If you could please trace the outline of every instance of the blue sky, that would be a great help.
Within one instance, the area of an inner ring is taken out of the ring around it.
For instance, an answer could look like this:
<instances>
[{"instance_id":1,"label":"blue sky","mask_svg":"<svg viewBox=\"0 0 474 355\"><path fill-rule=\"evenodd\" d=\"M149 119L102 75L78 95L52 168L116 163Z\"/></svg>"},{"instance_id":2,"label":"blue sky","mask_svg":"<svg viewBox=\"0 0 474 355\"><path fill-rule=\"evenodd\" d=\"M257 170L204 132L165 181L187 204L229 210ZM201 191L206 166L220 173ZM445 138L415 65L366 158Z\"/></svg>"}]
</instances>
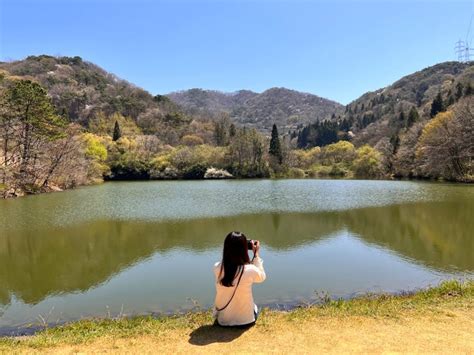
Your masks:
<instances>
[{"instance_id":1,"label":"blue sky","mask_svg":"<svg viewBox=\"0 0 474 355\"><path fill-rule=\"evenodd\" d=\"M345 104L364 93L387 85L405 75L437 63L454 59L454 42L465 37L474 7L474 0L456 1L400 0L396 1L372 0L359 1L353 0L313 1L305 0L173 0L162 1L142 0L62 0L0 0L0 60L20 59L33 54L80 56L155 94L197 87L227 91L249 89L259 92L274 86L282 86L323 96Z\"/></svg>"}]
</instances>

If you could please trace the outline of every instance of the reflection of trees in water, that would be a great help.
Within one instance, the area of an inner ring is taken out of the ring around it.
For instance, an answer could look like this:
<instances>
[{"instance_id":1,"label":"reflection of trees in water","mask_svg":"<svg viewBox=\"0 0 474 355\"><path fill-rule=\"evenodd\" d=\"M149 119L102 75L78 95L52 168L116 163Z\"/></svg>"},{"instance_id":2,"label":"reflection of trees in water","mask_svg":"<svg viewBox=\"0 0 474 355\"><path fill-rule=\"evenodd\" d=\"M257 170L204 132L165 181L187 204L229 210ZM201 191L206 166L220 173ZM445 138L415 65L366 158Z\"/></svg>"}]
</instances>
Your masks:
<instances>
[{"instance_id":1,"label":"reflection of trees in water","mask_svg":"<svg viewBox=\"0 0 474 355\"><path fill-rule=\"evenodd\" d=\"M161 223L126 221L96 221L71 227L42 230L32 230L26 229L0 236L0 304L8 304L11 292L27 303L37 303L48 295L61 292L84 291L106 280L130 265L150 256L157 252L163 253L175 248L203 251L210 247L221 247L225 235L232 230L242 230L251 237L261 239L275 248L287 248L312 241L337 229L327 224L315 223L313 215L278 215L266 214L178 221Z\"/></svg>"},{"instance_id":2,"label":"reflection of trees in water","mask_svg":"<svg viewBox=\"0 0 474 355\"><path fill-rule=\"evenodd\" d=\"M441 202L419 203L404 205L395 205L378 208L374 207L348 211L343 212L343 219L347 225L348 229L357 234L363 239L368 242L379 245L431 267L443 270L453 270L474 271L474 260L473 256L474 246L473 229L474 231L474 201L468 199L464 203L454 202Z\"/></svg>"},{"instance_id":3,"label":"reflection of trees in water","mask_svg":"<svg viewBox=\"0 0 474 355\"><path fill-rule=\"evenodd\" d=\"M263 214L167 222L97 221L72 227L43 230L25 229L0 236L0 304L8 304L11 293L28 303L37 303L50 294L63 292L84 291L106 280L127 267L158 252L164 253L174 248L203 251L211 247L221 247L224 236L231 230L241 230L252 238L261 239L263 243L273 249L284 250L297 247L314 242L344 228L358 235L365 241L379 245L430 266L442 269L451 269L452 265L465 270L474 270L472 255L474 241L469 234L474 228L474 221L470 219L474 212L474 203L470 201L465 203L421 203L382 207L375 207L336 212L297 214Z\"/></svg>"}]
</instances>

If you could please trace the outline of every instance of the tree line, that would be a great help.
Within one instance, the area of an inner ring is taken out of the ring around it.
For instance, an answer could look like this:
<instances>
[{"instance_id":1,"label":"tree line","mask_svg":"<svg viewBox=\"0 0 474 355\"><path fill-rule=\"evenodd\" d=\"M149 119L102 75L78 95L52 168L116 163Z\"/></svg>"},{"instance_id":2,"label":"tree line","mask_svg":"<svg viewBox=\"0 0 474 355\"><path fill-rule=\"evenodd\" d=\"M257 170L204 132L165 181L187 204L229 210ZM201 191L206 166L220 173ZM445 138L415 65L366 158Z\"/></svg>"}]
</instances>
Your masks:
<instances>
[{"instance_id":1,"label":"tree line","mask_svg":"<svg viewBox=\"0 0 474 355\"><path fill-rule=\"evenodd\" d=\"M153 121L154 131L149 131L138 126L136 120L117 113L107 114L100 112L90 119L86 126L76 123L56 106L44 87L32 80L0 77L0 194L5 197L62 189L114 179L191 179L214 178L319 177L324 176L378 178L396 176L436 178L460 181L473 181L473 139L474 135L473 96L463 94L449 107L439 94L432 102L431 112L432 118L426 121L421 119L413 106L406 114L402 111L394 124L397 128L396 136L384 138L374 147L367 145L357 146L353 144L350 128L355 122L346 119L317 122L289 135L280 136L277 125L273 125L271 136L267 137L254 129L235 125L225 113L214 119L208 120L182 116L175 130L170 129L177 121L176 117L162 117L160 121Z\"/></svg>"}]
</instances>

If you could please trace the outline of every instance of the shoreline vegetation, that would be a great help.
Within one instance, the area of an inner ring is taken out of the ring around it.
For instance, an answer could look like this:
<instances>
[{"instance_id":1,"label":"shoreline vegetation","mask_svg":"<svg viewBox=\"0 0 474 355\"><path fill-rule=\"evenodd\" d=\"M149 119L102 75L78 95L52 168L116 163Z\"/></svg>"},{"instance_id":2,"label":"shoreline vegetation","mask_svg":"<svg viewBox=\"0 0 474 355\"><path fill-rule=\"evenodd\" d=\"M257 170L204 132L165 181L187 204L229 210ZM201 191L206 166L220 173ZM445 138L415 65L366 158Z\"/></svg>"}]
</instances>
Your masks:
<instances>
[{"instance_id":1,"label":"shoreline vegetation","mask_svg":"<svg viewBox=\"0 0 474 355\"><path fill-rule=\"evenodd\" d=\"M65 325L40 331L32 336L0 338L0 352L69 352L113 351L118 352L151 352L159 350L164 352L195 351L217 352L228 351L246 352L255 349L261 352L292 350L298 349L303 352L317 348L328 352L351 351L362 352L375 351L446 352L474 352L474 341L471 336L474 323L474 280L460 281L443 281L437 286L412 293L367 295L347 300L334 300L324 297L321 304L304 306L288 311L263 309L256 325L248 330L224 329L212 325L213 320L209 311L162 317L141 316L133 318L99 319L82 320Z\"/></svg>"},{"instance_id":2,"label":"shoreline vegetation","mask_svg":"<svg viewBox=\"0 0 474 355\"><path fill-rule=\"evenodd\" d=\"M43 55L9 63L0 63L0 196L6 198L69 189L108 180L154 180L244 178L362 178L370 179L415 178L461 182L474 182L474 170L472 137L474 133L474 91L471 84L474 76L474 66L451 62L439 64L404 78L383 90L366 94L328 117L313 117L314 123L304 126L295 115L287 118L287 123L278 127L271 119L250 121L246 124L237 123L228 112L192 114L165 95L155 96L122 80L79 57L55 57ZM284 106L289 97L284 96L274 102ZM264 106L268 118L276 105Z\"/></svg>"}]
</instances>

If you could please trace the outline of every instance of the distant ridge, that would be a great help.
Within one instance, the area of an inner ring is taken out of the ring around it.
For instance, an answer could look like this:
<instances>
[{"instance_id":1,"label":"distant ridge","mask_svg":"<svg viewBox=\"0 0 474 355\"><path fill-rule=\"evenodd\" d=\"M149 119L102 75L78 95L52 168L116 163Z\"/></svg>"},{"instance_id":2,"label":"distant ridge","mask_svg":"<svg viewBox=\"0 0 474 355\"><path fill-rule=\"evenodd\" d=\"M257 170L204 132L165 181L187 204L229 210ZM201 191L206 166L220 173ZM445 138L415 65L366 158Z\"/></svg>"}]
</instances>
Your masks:
<instances>
[{"instance_id":1,"label":"distant ridge","mask_svg":"<svg viewBox=\"0 0 474 355\"><path fill-rule=\"evenodd\" d=\"M242 90L230 93L195 88L193 89L170 93L168 97L179 105L188 113L195 115L210 115L215 116L226 112L234 122L266 132L270 131L273 124L277 124L282 132L294 130L299 126L320 120L328 119L333 115L343 112L343 106L337 102L320 97L316 95L283 88L274 87L261 93L257 93L247 90Z\"/></svg>"}]
</instances>

